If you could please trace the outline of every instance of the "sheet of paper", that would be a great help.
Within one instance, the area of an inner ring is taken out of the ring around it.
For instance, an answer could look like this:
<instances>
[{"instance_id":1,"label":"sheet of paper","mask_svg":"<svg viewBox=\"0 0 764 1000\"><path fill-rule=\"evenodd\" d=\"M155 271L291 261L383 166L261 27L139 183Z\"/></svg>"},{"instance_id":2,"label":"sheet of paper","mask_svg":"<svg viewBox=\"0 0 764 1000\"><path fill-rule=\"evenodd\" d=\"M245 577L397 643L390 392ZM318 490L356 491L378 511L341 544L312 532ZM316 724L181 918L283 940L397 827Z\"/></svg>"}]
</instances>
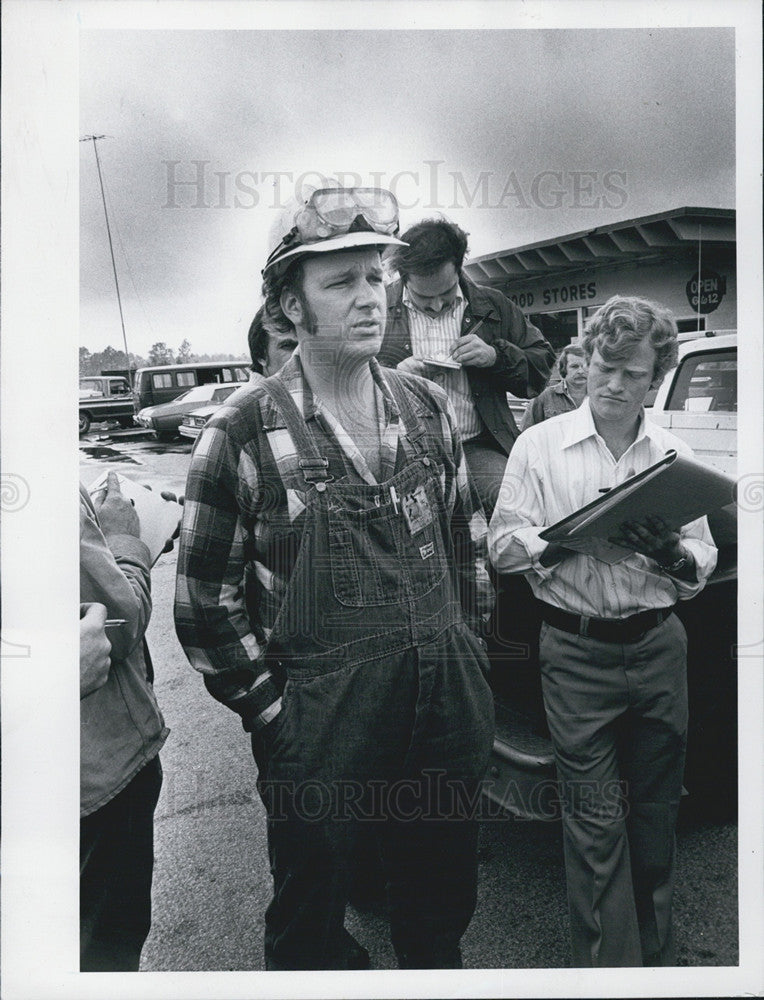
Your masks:
<instances>
[{"instance_id":1,"label":"sheet of paper","mask_svg":"<svg viewBox=\"0 0 764 1000\"><path fill-rule=\"evenodd\" d=\"M444 368L457 370L462 367L460 364L449 357L443 356L432 356L419 359L427 364L433 365Z\"/></svg>"},{"instance_id":2,"label":"sheet of paper","mask_svg":"<svg viewBox=\"0 0 764 1000\"><path fill-rule=\"evenodd\" d=\"M120 474L116 474L124 497L133 501L140 523L140 538L147 546L150 552L151 566L155 563L167 541L173 534L181 519L184 508L176 502L164 500L159 493L149 489ZM89 493L94 500L99 499L105 494L108 473L104 472L89 488Z\"/></svg>"}]
</instances>

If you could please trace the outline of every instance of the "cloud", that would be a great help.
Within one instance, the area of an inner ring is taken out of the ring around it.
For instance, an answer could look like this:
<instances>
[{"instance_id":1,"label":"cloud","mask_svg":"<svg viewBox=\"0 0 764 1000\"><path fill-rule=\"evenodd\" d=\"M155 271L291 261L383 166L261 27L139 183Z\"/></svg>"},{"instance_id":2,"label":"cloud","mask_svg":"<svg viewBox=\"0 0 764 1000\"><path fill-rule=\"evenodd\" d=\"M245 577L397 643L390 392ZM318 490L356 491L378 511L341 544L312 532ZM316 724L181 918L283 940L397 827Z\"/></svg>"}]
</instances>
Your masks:
<instances>
[{"instance_id":1,"label":"cloud","mask_svg":"<svg viewBox=\"0 0 764 1000\"><path fill-rule=\"evenodd\" d=\"M478 254L685 204L734 205L734 35L729 29L591 30L526 31L94 31L82 33L82 131L113 136L99 145L125 298L148 313L157 329L190 327L198 330L198 350L212 350L214 340L231 335L232 316L245 315L255 299L277 197L287 194L302 171L357 173L363 182L395 187L402 204L404 225L440 210L471 232L471 251ZM115 296L91 145L83 143L81 261L84 344L102 334L90 325L91 304ZM603 200L603 177L608 170L625 173L626 199ZM595 174L592 198L574 198L575 172ZM562 201L542 194L555 184L567 193Z\"/></svg>"}]
</instances>

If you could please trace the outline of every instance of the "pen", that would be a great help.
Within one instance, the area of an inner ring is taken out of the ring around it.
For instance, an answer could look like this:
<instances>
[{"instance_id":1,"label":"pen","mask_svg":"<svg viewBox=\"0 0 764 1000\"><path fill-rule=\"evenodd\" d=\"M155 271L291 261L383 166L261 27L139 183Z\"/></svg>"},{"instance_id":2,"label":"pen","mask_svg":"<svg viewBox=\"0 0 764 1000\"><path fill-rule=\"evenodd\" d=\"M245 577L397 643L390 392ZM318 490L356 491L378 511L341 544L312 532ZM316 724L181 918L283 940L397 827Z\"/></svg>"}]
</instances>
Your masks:
<instances>
[{"instance_id":1,"label":"pen","mask_svg":"<svg viewBox=\"0 0 764 1000\"><path fill-rule=\"evenodd\" d=\"M469 332L474 334L485 322L487 317L481 318Z\"/></svg>"},{"instance_id":2,"label":"pen","mask_svg":"<svg viewBox=\"0 0 764 1000\"><path fill-rule=\"evenodd\" d=\"M487 316L480 319L470 331L467 332L475 334L485 322L488 317Z\"/></svg>"},{"instance_id":3,"label":"pen","mask_svg":"<svg viewBox=\"0 0 764 1000\"><path fill-rule=\"evenodd\" d=\"M128 620L122 619L111 619L105 621L104 626L106 628L113 626L117 626L126 624Z\"/></svg>"}]
</instances>

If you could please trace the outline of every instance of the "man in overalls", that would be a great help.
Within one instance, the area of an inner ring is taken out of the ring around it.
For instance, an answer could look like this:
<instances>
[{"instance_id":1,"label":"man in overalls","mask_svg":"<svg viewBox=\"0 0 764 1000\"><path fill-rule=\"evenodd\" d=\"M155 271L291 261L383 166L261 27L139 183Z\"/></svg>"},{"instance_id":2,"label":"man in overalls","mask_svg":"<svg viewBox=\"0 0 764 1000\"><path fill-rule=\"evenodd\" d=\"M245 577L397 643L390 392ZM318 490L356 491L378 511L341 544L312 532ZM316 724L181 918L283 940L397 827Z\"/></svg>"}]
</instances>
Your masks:
<instances>
[{"instance_id":1,"label":"man in overalls","mask_svg":"<svg viewBox=\"0 0 764 1000\"><path fill-rule=\"evenodd\" d=\"M268 816L274 894L265 917L265 957L268 970L348 968L347 935L343 928L351 852L360 822L373 823L379 837L388 885L392 942L401 968L461 967L460 940L475 908L477 870L477 802L493 736L493 706L483 642L477 635L494 602L485 564L486 522L470 483L452 409L444 392L418 376L381 369L376 361L387 314L379 247L397 243L398 207L389 191L327 188L313 192L281 219L264 272L265 309L275 326L295 326L299 347L282 370L215 414L200 437L191 460L178 565L175 626L188 656L214 696L240 714L251 739ZM253 563L261 589L247 616L242 582L247 562Z\"/></svg>"}]
</instances>

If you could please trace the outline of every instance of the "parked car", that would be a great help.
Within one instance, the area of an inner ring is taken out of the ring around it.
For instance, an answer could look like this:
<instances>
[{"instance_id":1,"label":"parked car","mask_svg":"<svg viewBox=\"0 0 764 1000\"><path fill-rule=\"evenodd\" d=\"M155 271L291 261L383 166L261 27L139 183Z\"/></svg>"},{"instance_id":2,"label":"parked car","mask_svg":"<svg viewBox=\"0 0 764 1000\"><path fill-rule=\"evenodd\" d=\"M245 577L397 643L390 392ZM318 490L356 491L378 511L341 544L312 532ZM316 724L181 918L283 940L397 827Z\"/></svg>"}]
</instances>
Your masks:
<instances>
[{"instance_id":1,"label":"parked car","mask_svg":"<svg viewBox=\"0 0 764 1000\"><path fill-rule=\"evenodd\" d=\"M691 601L680 601L676 610L687 631L690 723L685 781L692 802L707 815L717 811L729 815L737 803L737 518L734 504L709 515L709 525L720 552L716 569L704 590ZM545 719L538 662L538 638L541 621L530 587L523 576L502 577L503 606L511 609L511 620L497 623L498 636L491 637L492 681L496 708L496 732L485 792L490 806L529 819L555 819L559 814L553 754ZM737 340L735 335L695 339L680 345L678 365L667 374L656 395L649 417L689 443L697 458L731 475L736 475Z\"/></svg>"},{"instance_id":2,"label":"parked car","mask_svg":"<svg viewBox=\"0 0 764 1000\"><path fill-rule=\"evenodd\" d=\"M117 421L123 427L133 426L134 408L132 389L126 378L119 376L82 376L79 381L79 434L84 435L89 431L91 424L109 420Z\"/></svg>"},{"instance_id":3,"label":"parked car","mask_svg":"<svg viewBox=\"0 0 764 1000\"><path fill-rule=\"evenodd\" d=\"M198 437L209 419L217 410L221 404L215 403L201 408L185 415L180 424L178 430L181 436L194 440Z\"/></svg>"},{"instance_id":4,"label":"parked car","mask_svg":"<svg viewBox=\"0 0 764 1000\"><path fill-rule=\"evenodd\" d=\"M190 362L140 368L135 372L135 387L136 409L139 410L173 400L194 387L210 384L247 383L249 376L249 366L243 361Z\"/></svg>"},{"instance_id":5,"label":"parked car","mask_svg":"<svg viewBox=\"0 0 764 1000\"><path fill-rule=\"evenodd\" d=\"M693 449L697 458L732 475L736 474L737 456L737 337L735 333L689 341L679 346L679 364L667 375L657 393L650 415L653 420L685 440Z\"/></svg>"},{"instance_id":6,"label":"parked car","mask_svg":"<svg viewBox=\"0 0 764 1000\"><path fill-rule=\"evenodd\" d=\"M223 401L214 401L209 404L184 416L178 429L181 436L195 440L199 435L208 421L221 406ZM235 395L245 393L253 388L254 382L250 381L237 387Z\"/></svg>"},{"instance_id":7,"label":"parked car","mask_svg":"<svg viewBox=\"0 0 764 1000\"><path fill-rule=\"evenodd\" d=\"M238 382L223 384L211 383L194 387L169 402L141 409L136 416L137 423L153 431L159 440L170 440L177 436L181 422L184 416L208 404L220 404L238 388Z\"/></svg>"}]
</instances>

